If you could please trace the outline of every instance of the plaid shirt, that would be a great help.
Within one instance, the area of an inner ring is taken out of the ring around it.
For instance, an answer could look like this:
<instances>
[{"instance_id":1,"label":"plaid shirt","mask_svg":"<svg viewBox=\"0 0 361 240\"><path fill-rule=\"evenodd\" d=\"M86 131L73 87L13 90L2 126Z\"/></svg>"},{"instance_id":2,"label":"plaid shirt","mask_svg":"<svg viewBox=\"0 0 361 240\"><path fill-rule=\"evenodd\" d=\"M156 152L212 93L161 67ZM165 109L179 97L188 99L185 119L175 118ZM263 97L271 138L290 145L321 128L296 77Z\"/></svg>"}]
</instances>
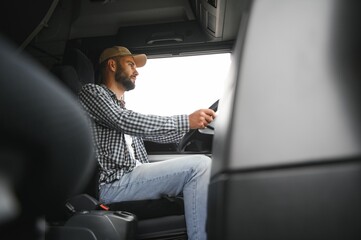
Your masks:
<instances>
[{"instance_id":1,"label":"plaid shirt","mask_svg":"<svg viewBox=\"0 0 361 240\"><path fill-rule=\"evenodd\" d=\"M144 146L143 140L165 143L178 142L189 129L189 121L187 115L178 115L169 117L140 114L126 109L121 101L117 100L116 95L104 85L85 84L79 94L79 99L81 104L91 118L96 147L96 156L101 168L100 177L100 183L104 182L109 183L119 178L123 175L133 170L136 165L136 160L142 163L148 162L148 158L146 150ZM132 136L134 152L136 159L132 159L126 144L124 134Z\"/></svg>"}]
</instances>

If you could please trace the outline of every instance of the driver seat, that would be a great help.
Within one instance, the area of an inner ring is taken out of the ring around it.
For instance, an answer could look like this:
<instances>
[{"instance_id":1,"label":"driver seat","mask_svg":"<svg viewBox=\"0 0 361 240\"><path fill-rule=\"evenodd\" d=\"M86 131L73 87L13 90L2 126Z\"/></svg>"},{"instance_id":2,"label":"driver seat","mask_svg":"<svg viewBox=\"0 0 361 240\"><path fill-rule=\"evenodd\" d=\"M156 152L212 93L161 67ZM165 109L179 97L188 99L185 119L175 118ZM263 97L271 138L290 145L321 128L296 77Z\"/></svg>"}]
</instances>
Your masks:
<instances>
[{"instance_id":1,"label":"driver seat","mask_svg":"<svg viewBox=\"0 0 361 240\"><path fill-rule=\"evenodd\" d=\"M135 214L137 218L137 228L136 239L187 239L186 223L185 223L183 199L178 197L171 197L165 196L164 198L153 200L147 200L120 202L108 204L109 209L113 211L126 211ZM52 72L77 96L82 86L87 83L94 83L94 70L93 65L88 57L81 51L77 48L68 48L65 53L62 65L55 67ZM94 175L88 186L85 194L75 196L67 201L78 209L76 211L92 210L99 207L100 203L98 200L98 171L95 171Z\"/></svg>"}]
</instances>

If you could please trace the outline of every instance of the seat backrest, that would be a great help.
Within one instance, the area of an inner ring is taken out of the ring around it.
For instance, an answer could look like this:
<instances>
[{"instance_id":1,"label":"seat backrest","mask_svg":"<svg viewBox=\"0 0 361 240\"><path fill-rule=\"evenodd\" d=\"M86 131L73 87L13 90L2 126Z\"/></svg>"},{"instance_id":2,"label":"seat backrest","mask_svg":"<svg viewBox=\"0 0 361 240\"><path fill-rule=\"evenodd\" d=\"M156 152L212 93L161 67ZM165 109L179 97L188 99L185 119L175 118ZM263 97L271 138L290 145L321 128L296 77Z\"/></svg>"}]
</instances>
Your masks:
<instances>
[{"instance_id":1,"label":"seat backrest","mask_svg":"<svg viewBox=\"0 0 361 240\"><path fill-rule=\"evenodd\" d=\"M249 8L245 10L235 48L232 53L232 64L229 79L224 96L220 99L213 149L212 175L209 190L208 239L361 239L361 189L360 185L361 173L361 88L360 79L361 53L360 2L343 0L333 1L271 1L254 0Z\"/></svg>"},{"instance_id":2,"label":"seat backrest","mask_svg":"<svg viewBox=\"0 0 361 240\"><path fill-rule=\"evenodd\" d=\"M0 171L0 177L5 178L13 194L13 201L17 207L12 219L4 219L0 222L1 238L6 239L7 232L11 239L34 239L39 238L39 221L45 216L51 218L63 215L64 203L68 197L81 192L88 181L90 173L94 169L92 133L88 119L84 115L81 106L67 90L60 84L44 69L25 56L16 54L15 48L0 38L0 111L1 115L0 122L0 155L5 157L1 157L0 166L7 171Z\"/></svg>"},{"instance_id":3,"label":"seat backrest","mask_svg":"<svg viewBox=\"0 0 361 240\"><path fill-rule=\"evenodd\" d=\"M53 67L52 73L58 77L61 82L65 84L66 87L70 89L73 94L77 97L83 85L87 83L94 83L94 70L93 65L89 58L79 49L75 48L68 48L65 52L63 59L63 64ZM84 192L98 199L98 187L99 171L96 166L87 185ZM96 158L92 161L96 162Z\"/></svg>"}]
</instances>

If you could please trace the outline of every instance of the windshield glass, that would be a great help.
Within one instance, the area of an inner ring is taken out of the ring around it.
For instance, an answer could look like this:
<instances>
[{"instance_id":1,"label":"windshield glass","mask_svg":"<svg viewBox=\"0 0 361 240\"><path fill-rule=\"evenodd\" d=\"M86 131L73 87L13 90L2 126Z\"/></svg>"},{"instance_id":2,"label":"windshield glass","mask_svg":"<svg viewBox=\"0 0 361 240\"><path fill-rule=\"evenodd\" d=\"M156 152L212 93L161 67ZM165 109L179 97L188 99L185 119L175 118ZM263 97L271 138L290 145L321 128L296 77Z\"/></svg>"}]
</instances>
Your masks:
<instances>
[{"instance_id":1,"label":"windshield glass","mask_svg":"<svg viewBox=\"0 0 361 240\"><path fill-rule=\"evenodd\" d=\"M215 54L195 56L149 59L143 68L138 68L139 76L137 77L135 89L125 93L126 107L131 110L145 114L168 115L185 114L189 114L200 108L207 108L222 96L225 79L228 75L228 71L231 61L229 53Z\"/></svg>"}]
</instances>

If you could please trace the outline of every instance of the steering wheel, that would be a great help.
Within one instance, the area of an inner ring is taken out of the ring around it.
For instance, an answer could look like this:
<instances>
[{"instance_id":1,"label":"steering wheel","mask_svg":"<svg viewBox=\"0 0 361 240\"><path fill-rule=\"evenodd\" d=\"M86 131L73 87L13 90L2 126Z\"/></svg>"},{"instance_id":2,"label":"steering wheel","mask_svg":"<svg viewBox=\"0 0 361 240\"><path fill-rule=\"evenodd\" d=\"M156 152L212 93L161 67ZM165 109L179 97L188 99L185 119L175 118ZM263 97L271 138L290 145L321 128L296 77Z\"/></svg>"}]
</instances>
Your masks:
<instances>
[{"instance_id":1,"label":"steering wheel","mask_svg":"<svg viewBox=\"0 0 361 240\"><path fill-rule=\"evenodd\" d=\"M185 134L179 143L177 148L178 152L184 152L186 148L192 141L195 137L198 132L198 129L191 129ZM212 104L209 108L215 111L217 111L218 107L218 104L219 100L218 100Z\"/></svg>"}]
</instances>

